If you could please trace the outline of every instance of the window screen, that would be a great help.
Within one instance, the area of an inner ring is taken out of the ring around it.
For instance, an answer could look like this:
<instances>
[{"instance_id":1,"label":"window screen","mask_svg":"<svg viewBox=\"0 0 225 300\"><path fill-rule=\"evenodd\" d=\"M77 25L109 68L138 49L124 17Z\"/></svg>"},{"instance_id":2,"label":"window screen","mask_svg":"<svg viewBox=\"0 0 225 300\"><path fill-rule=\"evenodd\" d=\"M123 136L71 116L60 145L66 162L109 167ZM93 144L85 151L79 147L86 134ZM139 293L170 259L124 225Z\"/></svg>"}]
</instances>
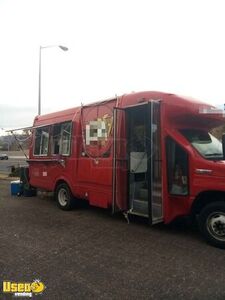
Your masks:
<instances>
[{"instance_id":1,"label":"window screen","mask_svg":"<svg viewBox=\"0 0 225 300\"><path fill-rule=\"evenodd\" d=\"M35 138L34 155L36 155L47 156L48 152L49 142L49 127L45 126L47 127L37 128L35 131Z\"/></svg>"},{"instance_id":2,"label":"window screen","mask_svg":"<svg viewBox=\"0 0 225 300\"><path fill-rule=\"evenodd\" d=\"M52 154L70 155L71 139L71 130L72 126L71 122L64 122L66 123L55 124L53 127L52 146Z\"/></svg>"}]
</instances>

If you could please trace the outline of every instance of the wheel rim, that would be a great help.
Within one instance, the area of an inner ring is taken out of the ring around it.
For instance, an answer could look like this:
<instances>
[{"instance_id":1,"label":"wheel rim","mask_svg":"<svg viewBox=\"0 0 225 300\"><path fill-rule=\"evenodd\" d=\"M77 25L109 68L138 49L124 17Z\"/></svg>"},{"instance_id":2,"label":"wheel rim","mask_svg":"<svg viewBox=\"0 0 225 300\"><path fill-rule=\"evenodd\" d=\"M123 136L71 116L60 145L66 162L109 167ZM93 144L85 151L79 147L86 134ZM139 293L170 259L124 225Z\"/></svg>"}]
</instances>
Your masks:
<instances>
[{"instance_id":1,"label":"wheel rim","mask_svg":"<svg viewBox=\"0 0 225 300\"><path fill-rule=\"evenodd\" d=\"M225 241L225 213L221 212L214 212L210 214L207 219L207 226L208 230L214 238L221 241Z\"/></svg>"},{"instance_id":2,"label":"wheel rim","mask_svg":"<svg viewBox=\"0 0 225 300\"><path fill-rule=\"evenodd\" d=\"M63 188L61 188L58 193L58 201L61 206L66 206L69 200L69 196L67 190Z\"/></svg>"}]
</instances>

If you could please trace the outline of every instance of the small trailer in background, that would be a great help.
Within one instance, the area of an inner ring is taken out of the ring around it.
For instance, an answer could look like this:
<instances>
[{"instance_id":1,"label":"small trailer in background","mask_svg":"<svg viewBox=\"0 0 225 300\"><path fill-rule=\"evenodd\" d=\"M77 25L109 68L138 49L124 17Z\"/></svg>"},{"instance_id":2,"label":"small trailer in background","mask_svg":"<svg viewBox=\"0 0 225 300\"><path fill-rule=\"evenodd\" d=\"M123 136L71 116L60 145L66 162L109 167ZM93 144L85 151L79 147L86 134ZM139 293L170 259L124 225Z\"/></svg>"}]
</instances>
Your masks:
<instances>
[{"instance_id":1,"label":"small trailer in background","mask_svg":"<svg viewBox=\"0 0 225 300\"><path fill-rule=\"evenodd\" d=\"M162 222L166 224L180 216L193 216L198 218L201 232L208 242L218 247L225 248L225 164L221 142L209 133L213 128L224 124L223 111L217 111L210 105L195 100L159 92L139 92L125 95L109 100L36 117L33 126L33 136L28 160L30 184L35 187L50 191L54 191L58 206L64 210L69 210L76 198L84 199L94 206L112 209L113 213L120 211L128 215L132 214L148 218L151 224Z\"/></svg>"}]
</instances>

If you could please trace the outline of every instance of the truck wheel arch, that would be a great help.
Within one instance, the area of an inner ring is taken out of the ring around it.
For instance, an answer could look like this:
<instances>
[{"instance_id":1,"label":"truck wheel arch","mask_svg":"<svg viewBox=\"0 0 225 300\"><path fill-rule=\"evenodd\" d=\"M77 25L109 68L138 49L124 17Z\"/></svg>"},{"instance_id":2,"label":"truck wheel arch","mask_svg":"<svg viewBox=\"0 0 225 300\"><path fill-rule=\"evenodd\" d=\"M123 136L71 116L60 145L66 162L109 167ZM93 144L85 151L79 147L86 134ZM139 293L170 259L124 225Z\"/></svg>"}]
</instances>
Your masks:
<instances>
[{"instance_id":1,"label":"truck wheel arch","mask_svg":"<svg viewBox=\"0 0 225 300\"><path fill-rule=\"evenodd\" d=\"M216 191L211 190L209 191L205 191L200 193L195 199L192 204L191 209L191 215L194 217L199 214L204 207L209 204L215 202L220 201L224 201L225 203L225 191L220 191L214 190Z\"/></svg>"},{"instance_id":2,"label":"truck wheel arch","mask_svg":"<svg viewBox=\"0 0 225 300\"><path fill-rule=\"evenodd\" d=\"M54 185L54 193L59 185L64 183L68 185L68 186L71 190L72 191L70 182L65 178L60 178L59 180L58 178Z\"/></svg>"}]
</instances>

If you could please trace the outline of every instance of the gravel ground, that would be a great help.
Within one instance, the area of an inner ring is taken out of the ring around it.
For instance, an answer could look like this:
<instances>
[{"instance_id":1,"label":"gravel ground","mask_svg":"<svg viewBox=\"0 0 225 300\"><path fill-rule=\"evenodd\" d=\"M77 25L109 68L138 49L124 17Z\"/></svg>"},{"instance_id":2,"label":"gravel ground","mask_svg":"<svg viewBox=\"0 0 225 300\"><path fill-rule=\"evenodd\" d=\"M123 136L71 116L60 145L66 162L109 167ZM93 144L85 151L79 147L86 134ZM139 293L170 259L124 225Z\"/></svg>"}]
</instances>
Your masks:
<instances>
[{"instance_id":1,"label":"gravel ground","mask_svg":"<svg viewBox=\"0 0 225 300\"><path fill-rule=\"evenodd\" d=\"M225 251L211 247L202 240L195 228L190 228L184 225L172 225L168 226L160 225L150 227L145 222L135 219L128 225L122 216L111 216L109 211L82 206L70 212L65 212L58 209L52 198L43 196L28 198L10 196L10 180L0 179L0 280L30 282L37 278L44 282L46 287L42 295L33 296L33 299L65 300L70 299L191 299L225 299ZM11 295L3 295L0 290L0 299L16 299Z\"/></svg>"}]
</instances>

